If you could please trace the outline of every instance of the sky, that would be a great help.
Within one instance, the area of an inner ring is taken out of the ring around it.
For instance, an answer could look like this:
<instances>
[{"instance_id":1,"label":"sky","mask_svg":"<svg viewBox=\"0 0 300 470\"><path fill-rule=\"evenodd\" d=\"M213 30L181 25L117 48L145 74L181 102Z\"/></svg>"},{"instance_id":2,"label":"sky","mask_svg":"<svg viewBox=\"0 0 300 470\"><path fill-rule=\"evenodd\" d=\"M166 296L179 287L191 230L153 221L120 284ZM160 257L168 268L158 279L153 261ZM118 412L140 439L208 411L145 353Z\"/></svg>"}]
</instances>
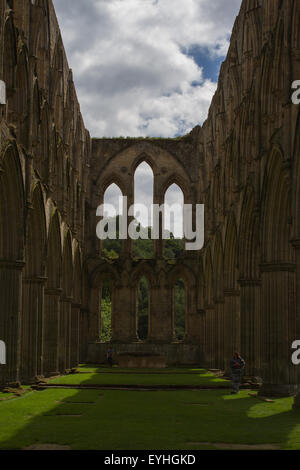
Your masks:
<instances>
[{"instance_id":1,"label":"sky","mask_svg":"<svg viewBox=\"0 0 300 470\"><path fill-rule=\"evenodd\" d=\"M191 129L205 120L212 97L215 91L220 66L226 55L233 25L241 4L241 0L53 0L61 30L69 64L73 71L74 79L85 124L93 137L144 136L172 137L188 133Z\"/></svg>"},{"instance_id":2,"label":"sky","mask_svg":"<svg viewBox=\"0 0 300 470\"><path fill-rule=\"evenodd\" d=\"M174 137L188 133L197 125L203 123L206 118L212 97L216 89L220 66L226 55L233 25L241 4L241 0L53 0L61 30L69 64L72 69L75 85L85 124L92 137L146 136L155 137ZM153 185L152 169L144 162L135 175L135 202L144 202L148 209L152 203ZM166 202L173 204L178 202L182 204L182 197L178 187L173 186L168 192ZM114 185L106 194L105 202L118 206L119 193ZM182 236L182 219L179 215L175 220L175 236ZM141 215L138 219L144 226L148 225L147 217Z\"/></svg>"}]
</instances>

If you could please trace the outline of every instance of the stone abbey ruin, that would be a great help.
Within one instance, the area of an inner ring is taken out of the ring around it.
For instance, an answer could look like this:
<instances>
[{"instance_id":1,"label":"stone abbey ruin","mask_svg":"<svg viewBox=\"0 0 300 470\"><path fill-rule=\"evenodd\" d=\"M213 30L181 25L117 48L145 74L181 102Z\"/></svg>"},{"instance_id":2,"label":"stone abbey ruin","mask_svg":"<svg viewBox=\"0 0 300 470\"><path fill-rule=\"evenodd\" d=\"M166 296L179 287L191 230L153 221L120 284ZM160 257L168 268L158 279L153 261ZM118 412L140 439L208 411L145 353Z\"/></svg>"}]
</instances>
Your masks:
<instances>
[{"instance_id":1,"label":"stone abbey ruin","mask_svg":"<svg viewBox=\"0 0 300 470\"><path fill-rule=\"evenodd\" d=\"M176 139L92 139L84 126L53 5L51 0L0 0L0 79L5 83L6 97L0 106L0 339L6 346L6 365L0 365L0 385L21 381L27 383L38 377L62 373L82 362L99 360L104 347L99 340L101 286L106 278L112 282L112 342L120 352L140 351L164 354L169 362L197 363L208 368L225 369L234 350L240 350L247 363L247 375L262 377L264 394L290 395L298 393L300 368L291 362L292 343L300 337L300 108L291 101L291 84L300 77L300 2L296 0L243 0L240 12L235 22L227 58L222 65L217 90L211 104L207 120L187 135ZM131 204L134 200L134 173L139 164L145 161L151 166L154 176L154 203L162 204L166 190L175 182L182 190L186 204L205 204L205 246L201 251L187 252L172 263L163 256L163 240L156 241L152 260L133 258L131 240L122 240L122 253L118 260L108 260L102 256L100 243L96 235L96 209L103 201L105 190L115 182ZM177 278L183 278L186 288L186 333L183 342L174 341L173 291ZM137 286L142 275L148 279L150 293L148 339L142 342L137 337Z\"/></svg>"}]
</instances>

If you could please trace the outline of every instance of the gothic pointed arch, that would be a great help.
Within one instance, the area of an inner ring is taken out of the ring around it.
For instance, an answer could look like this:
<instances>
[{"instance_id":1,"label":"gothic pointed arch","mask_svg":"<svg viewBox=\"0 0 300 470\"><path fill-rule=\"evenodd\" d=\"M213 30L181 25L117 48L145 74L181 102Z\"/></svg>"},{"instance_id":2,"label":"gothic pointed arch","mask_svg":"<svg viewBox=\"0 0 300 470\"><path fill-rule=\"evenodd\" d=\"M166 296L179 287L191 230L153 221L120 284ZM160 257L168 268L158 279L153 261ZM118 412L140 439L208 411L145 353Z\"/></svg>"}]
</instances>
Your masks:
<instances>
[{"instance_id":1,"label":"gothic pointed arch","mask_svg":"<svg viewBox=\"0 0 300 470\"><path fill-rule=\"evenodd\" d=\"M50 289L60 289L62 281L62 243L61 238L60 219L59 214L57 209L54 209L51 215L48 233L47 256L47 287Z\"/></svg>"},{"instance_id":2,"label":"gothic pointed arch","mask_svg":"<svg viewBox=\"0 0 300 470\"><path fill-rule=\"evenodd\" d=\"M47 235L45 211L44 199L41 184L37 182L32 189L31 206L28 216L27 223L27 232L25 252L25 257L26 263L25 268L26 278L36 278L45 276L45 267L47 244Z\"/></svg>"},{"instance_id":3,"label":"gothic pointed arch","mask_svg":"<svg viewBox=\"0 0 300 470\"><path fill-rule=\"evenodd\" d=\"M183 264L184 265L178 265L176 266L169 272L168 277L168 282L170 286L174 286L178 278L182 278L185 283L187 288L191 290L196 287L196 277L194 272L187 266Z\"/></svg>"},{"instance_id":4,"label":"gothic pointed arch","mask_svg":"<svg viewBox=\"0 0 300 470\"><path fill-rule=\"evenodd\" d=\"M287 162L284 162L282 154L278 148L274 148L270 154L267 165L264 178L263 209L262 255L264 262L268 262L275 263L292 261L292 253L290 241L291 237L291 191L290 170Z\"/></svg>"},{"instance_id":5,"label":"gothic pointed arch","mask_svg":"<svg viewBox=\"0 0 300 470\"><path fill-rule=\"evenodd\" d=\"M145 261L141 263L140 263L138 267L133 270L131 277L131 285L133 286L137 286L141 278L144 277L148 280L149 286L149 287L154 288L157 284L157 279L155 273L152 268L150 264Z\"/></svg>"},{"instance_id":6,"label":"gothic pointed arch","mask_svg":"<svg viewBox=\"0 0 300 470\"><path fill-rule=\"evenodd\" d=\"M0 258L8 260L17 260L22 261L24 252L24 229L23 225L24 219L24 188L22 172L19 155L15 144L10 144L5 150L0 162L0 193Z\"/></svg>"},{"instance_id":7,"label":"gothic pointed arch","mask_svg":"<svg viewBox=\"0 0 300 470\"><path fill-rule=\"evenodd\" d=\"M6 84L7 96L9 101L14 92L15 84L15 72L17 61L16 36L16 34L12 18L12 14L9 14L4 25L3 38L3 49L2 53L3 59L3 72L2 70L3 79Z\"/></svg>"}]
</instances>

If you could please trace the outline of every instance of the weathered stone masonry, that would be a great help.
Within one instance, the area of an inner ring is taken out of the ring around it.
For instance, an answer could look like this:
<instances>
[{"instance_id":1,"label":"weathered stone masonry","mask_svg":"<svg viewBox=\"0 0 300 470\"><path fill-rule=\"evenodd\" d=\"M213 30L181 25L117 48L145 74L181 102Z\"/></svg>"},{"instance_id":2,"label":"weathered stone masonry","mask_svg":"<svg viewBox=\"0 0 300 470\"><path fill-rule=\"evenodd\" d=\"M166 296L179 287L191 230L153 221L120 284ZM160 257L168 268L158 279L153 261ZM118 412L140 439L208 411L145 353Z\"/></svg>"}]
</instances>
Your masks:
<instances>
[{"instance_id":1,"label":"weathered stone masonry","mask_svg":"<svg viewBox=\"0 0 300 470\"><path fill-rule=\"evenodd\" d=\"M7 366L0 366L0 383L33 380L36 376L62 372L87 358L88 344L99 340L99 298L103 279L109 276L113 283L113 339L123 344L136 342L135 286L142 275L149 280L151 295L149 343L171 345L173 340L172 291L175 280L182 276L188 286L187 331L185 345L199 345L203 366L226 368L233 349L240 349L247 360L247 374L262 376L265 394L296 393L299 382L299 368L291 364L291 343L300 336L300 121L299 106L293 105L291 99L291 83L300 78L300 6L298 0L244 0L234 26L228 56L222 65L217 91L213 99L206 122L181 139L91 139L83 124L70 70L68 66L51 0L38 1L0 0L1 49L0 58L0 78L6 83L7 103L0 108L0 339L7 343ZM164 259L162 241L155 243L155 259L137 261L132 258L130 241L124 242L121 258L112 264L101 258L101 245L96 238L96 208L102 201L106 189L113 181L132 202L134 169L143 161L147 161L154 171L154 202L162 203L166 189L175 181L183 190L185 202L206 204L205 247L200 253L187 254L173 266Z\"/></svg>"}]
</instances>

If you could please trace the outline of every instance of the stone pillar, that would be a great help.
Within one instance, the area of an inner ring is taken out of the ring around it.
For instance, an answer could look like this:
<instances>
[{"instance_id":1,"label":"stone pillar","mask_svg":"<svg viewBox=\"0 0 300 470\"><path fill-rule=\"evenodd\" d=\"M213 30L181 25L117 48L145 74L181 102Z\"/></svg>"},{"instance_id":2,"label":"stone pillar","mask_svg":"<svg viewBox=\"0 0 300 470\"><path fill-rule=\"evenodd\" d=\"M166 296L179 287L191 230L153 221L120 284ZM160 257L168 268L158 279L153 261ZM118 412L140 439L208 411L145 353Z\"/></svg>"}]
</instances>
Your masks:
<instances>
[{"instance_id":1,"label":"stone pillar","mask_svg":"<svg viewBox=\"0 0 300 470\"><path fill-rule=\"evenodd\" d=\"M71 349L70 366L71 368L76 367L77 367L80 361L79 360L79 329L80 313L80 309L81 305L79 304L74 303L72 304L71 313Z\"/></svg>"},{"instance_id":2,"label":"stone pillar","mask_svg":"<svg viewBox=\"0 0 300 470\"><path fill-rule=\"evenodd\" d=\"M206 322L207 318L206 315L206 311L202 309L201 309L197 311L197 316L198 318L197 323L199 323L199 333L201 353L201 359L203 366L205 366L207 362L206 353L207 348L206 327Z\"/></svg>"},{"instance_id":3,"label":"stone pillar","mask_svg":"<svg viewBox=\"0 0 300 470\"><path fill-rule=\"evenodd\" d=\"M47 376L57 375L59 372L58 360L59 342L60 311L60 301L62 290L60 289L53 289L45 288L44 305L44 354L43 367L44 375Z\"/></svg>"},{"instance_id":4,"label":"stone pillar","mask_svg":"<svg viewBox=\"0 0 300 470\"><path fill-rule=\"evenodd\" d=\"M162 259L164 256L164 250L163 229L163 214L159 213L159 239L154 240L154 255L156 259ZM154 194L154 204L161 206L164 204L164 195L156 194Z\"/></svg>"},{"instance_id":5,"label":"stone pillar","mask_svg":"<svg viewBox=\"0 0 300 470\"><path fill-rule=\"evenodd\" d=\"M240 292L236 290L232 289L228 289L224 291L224 359L225 371L227 374L230 373L230 360L232 357L234 352L240 350Z\"/></svg>"},{"instance_id":6,"label":"stone pillar","mask_svg":"<svg viewBox=\"0 0 300 470\"><path fill-rule=\"evenodd\" d=\"M61 300L60 321L59 334L59 372L63 373L70 368L70 350L71 340L71 318L72 298L62 297Z\"/></svg>"},{"instance_id":7,"label":"stone pillar","mask_svg":"<svg viewBox=\"0 0 300 470\"><path fill-rule=\"evenodd\" d=\"M225 334L224 329L224 300L216 300L215 303L215 339L214 337L215 348L214 352L215 358L215 368L224 370L225 363L224 358L224 338Z\"/></svg>"},{"instance_id":8,"label":"stone pillar","mask_svg":"<svg viewBox=\"0 0 300 470\"><path fill-rule=\"evenodd\" d=\"M263 386L260 393L263 395L276 396L284 396L296 394L298 388L297 381L297 368L291 363L291 346L294 339L296 328L295 299L295 265L290 263L281 263L279 264L265 264L261 266L262 276L262 307L261 311L262 339L262 361L261 366L263 382Z\"/></svg>"},{"instance_id":9,"label":"stone pillar","mask_svg":"<svg viewBox=\"0 0 300 470\"><path fill-rule=\"evenodd\" d=\"M134 203L133 190L133 186L130 193L127 196L127 207L124 203L123 210L123 215L125 215L124 221L125 220L127 220L127 231L125 230L126 239L122 240L122 248L121 257L124 258L129 258L132 256L133 250L133 242L131 238L129 237L128 232L128 228L130 224L134 219L134 217L132 216L128 216L128 210ZM127 211L127 213L124 212Z\"/></svg>"},{"instance_id":10,"label":"stone pillar","mask_svg":"<svg viewBox=\"0 0 300 470\"><path fill-rule=\"evenodd\" d=\"M240 330L241 342L240 351L242 356L246 362L245 375L250 376L260 376L261 372L260 368L261 348L261 280L243 279L239 281L240 287L240 305L241 319Z\"/></svg>"},{"instance_id":11,"label":"stone pillar","mask_svg":"<svg viewBox=\"0 0 300 470\"><path fill-rule=\"evenodd\" d=\"M200 338L200 316L197 311L196 285L189 286L187 285L185 290L186 300L186 329L184 341L186 342L197 343L199 344Z\"/></svg>"},{"instance_id":12,"label":"stone pillar","mask_svg":"<svg viewBox=\"0 0 300 470\"><path fill-rule=\"evenodd\" d=\"M292 243L295 250L296 268L296 287L295 291L296 297L296 330L294 334L294 340L300 340L300 239L296 239L292 241ZM300 391L295 399L294 407L300 407ZM296 372L297 376L298 384L300 383L300 365L296 366L293 366L297 368Z\"/></svg>"},{"instance_id":13,"label":"stone pillar","mask_svg":"<svg viewBox=\"0 0 300 470\"><path fill-rule=\"evenodd\" d=\"M112 296L112 342L135 342L138 340L137 331L136 298L135 291L135 287L126 284L124 285L113 287Z\"/></svg>"},{"instance_id":14,"label":"stone pillar","mask_svg":"<svg viewBox=\"0 0 300 470\"><path fill-rule=\"evenodd\" d=\"M150 301L149 318L150 316L149 328L148 341L158 343L169 343L175 340L174 310L173 309L173 289L163 282L162 283L153 285L150 288Z\"/></svg>"},{"instance_id":15,"label":"stone pillar","mask_svg":"<svg viewBox=\"0 0 300 470\"><path fill-rule=\"evenodd\" d=\"M90 293L89 303L88 318L88 342L92 342L99 341L100 337L101 321L100 315L101 303L101 289L99 285L95 287L91 288Z\"/></svg>"},{"instance_id":16,"label":"stone pillar","mask_svg":"<svg viewBox=\"0 0 300 470\"><path fill-rule=\"evenodd\" d=\"M215 309L211 306L208 305L205 310L206 312L205 333L206 341L206 348L205 352L206 360L206 364L208 368L215 368L215 340L216 331L215 333Z\"/></svg>"},{"instance_id":17,"label":"stone pillar","mask_svg":"<svg viewBox=\"0 0 300 470\"><path fill-rule=\"evenodd\" d=\"M1 308L0 319L0 340L5 342L6 348L6 365L0 365L0 384L5 384L19 380L20 350L21 307L22 291L22 270L24 266L24 262L17 262L0 260L0 290Z\"/></svg>"},{"instance_id":18,"label":"stone pillar","mask_svg":"<svg viewBox=\"0 0 300 470\"><path fill-rule=\"evenodd\" d=\"M89 323L89 311L86 309L81 309L80 311L79 324L79 362L81 363L86 362L87 354L88 339Z\"/></svg>"},{"instance_id":19,"label":"stone pillar","mask_svg":"<svg viewBox=\"0 0 300 470\"><path fill-rule=\"evenodd\" d=\"M43 278L23 279L23 289L22 302L23 306L22 315L21 353L20 379L26 381L34 381L35 378L43 375L43 347L44 315L44 285L47 279Z\"/></svg>"}]
</instances>

